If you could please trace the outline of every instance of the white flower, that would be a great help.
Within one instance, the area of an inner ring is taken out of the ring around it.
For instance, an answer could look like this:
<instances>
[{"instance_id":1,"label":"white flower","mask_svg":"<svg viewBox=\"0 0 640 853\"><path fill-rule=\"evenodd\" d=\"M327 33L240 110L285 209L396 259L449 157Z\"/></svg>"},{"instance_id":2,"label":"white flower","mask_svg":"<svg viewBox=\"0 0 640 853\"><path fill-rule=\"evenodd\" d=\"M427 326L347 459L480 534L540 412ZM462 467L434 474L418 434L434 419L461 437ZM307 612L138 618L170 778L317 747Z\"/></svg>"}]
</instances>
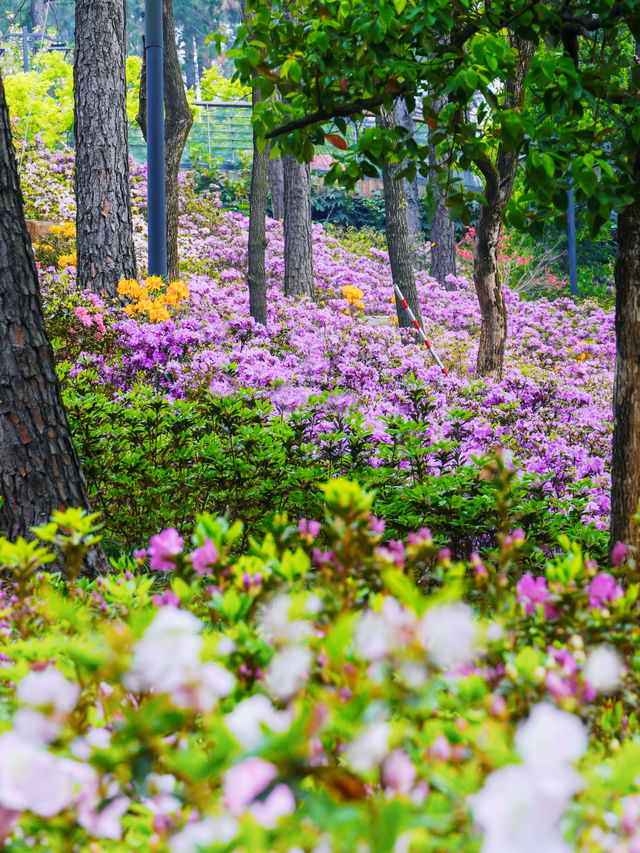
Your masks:
<instances>
[{"instance_id":1,"label":"white flower","mask_svg":"<svg viewBox=\"0 0 640 853\"><path fill-rule=\"evenodd\" d=\"M583 786L583 778L569 765L583 754L587 747L587 737L585 727L577 717L559 710L547 703L540 703L532 709L529 719L520 725L516 734L516 746L524 760L523 764L506 766L488 776L481 791L469 799L475 820L484 833L483 853L570 853L571 849L562 838L558 827L571 799Z\"/></svg>"},{"instance_id":2,"label":"white flower","mask_svg":"<svg viewBox=\"0 0 640 853\"><path fill-rule=\"evenodd\" d=\"M371 724L347 746L344 752L345 761L355 772L366 773L381 763L386 757L389 751L388 742L391 731L391 725L385 721L379 721Z\"/></svg>"},{"instance_id":3,"label":"white flower","mask_svg":"<svg viewBox=\"0 0 640 853\"><path fill-rule=\"evenodd\" d=\"M383 659L389 652L389 641L387 629L381 616L369 610L360 616L355 627L354 640L357 653L361 658L371 661Z\"/></svg>"},{"instance_id":4,"label":"white flower","mask_svg":"<svg viewBox=\"0 0 640 853\"><path fill-rule=\"evenodd\" d=\"M560 710L548 703L542 702L532 708L528 720L519 725L515 737L516 748L526 763L536 768L553 768L579 759L587 749L588 739L585 727L577 716Z\"/></svg>"},{"instance_id":5,"label":"white flower","mask_svg":"<svg viewBox=\"0 0 640 853\"><path fill-rule=\"evenodd\" d=\"M81 692L79 686L65 678L60 671L52 667L48 667L40 672L31 672L20 681L17 688L17 696L24 703L37 708L50 707L59 712L68 713L74 708Z\"/></svg>"},{"instance_id":6,"label":"white flower","mask_svg":"<svg viewBox=\"0 0 640 853\"><path fill-rule=\"evenodd\" d=\"M237 646L233 640L230 637L222 636L218 643L217 650L217 654L223 656L229 655L236 651Z\"/></svg>"},{"instance_id":7,"label":"white flower","mask_svg":"<svg viewBox=\"0 0 640 853\"><path fill-rule=\"evenodd\" d=\"M235 677L219 664L212 662L198 665L187 677L184 684L171 691L171 699L177 707L185 707L192 708L200 712L207 713L214 710L219 698L226 696L232 691L235 684Z\"/></svg>"},{"instance_id":8,"label":"white flower","mask_svg":"<svg viewBox=\"0 0 640 853\"><path fill-rule=\"evenodd\" d=\"M310 632L310 626L302 620L289 620L289 612L291 605L291 598L286 595L280 595L273 598L264 608L260 621L261 632L270 643L275 644L294 642L298 642L304 639Z\"/></svg>"},{"instance_id":9,"label":"white flower","mask_svg":"<svg viewBox=\"0 0 640 853\"><path fill-rule=\"evenodd\" d=\"M200 657L203 641L199 634L203 623L190 612L173 607L163 607L159 611L141 639L135 647L132 667L124 682L129 689L135 691L153 690L157 692L169 692L182 687L187 679L187 673L192 672L200 666Z\"/></svg>"},{"instance_id":10,"label":"white flower","mask_svg":"<svg viewBox=\"0 0 640 853\"><path fill-rule=\"evenodd\" d=\"M322 600L318 595L312 594L307 599L305 603L305 613L311 615L321 613L324 607L324 604Z\"/></svg>"},{"instance_id":11,"label":"white flower","mask_svg":"<svg viewBox=\"0 0 640 853\"><path fill-rule=\"evenodd\" d=\"M208 848L213 844L229 844L238 833L238 822L230 815L223 815L219 817L208 817L196 823L187 824L181 831L170 838L168 843L171 853L196 853L200 850Z\"/></svg>"},{"instance_id":12,"label":"white flower","mask_svg":"<svg viewBox=\"0 0 640 853\"><path fill-rule=\"evenodd\" d=\"M477 629L472 610L467 604L459 603L446 604L432 608L423 616L419 630L419 635L423 646L435 664L442 669L448 669L473 660L475 654Z\"/></svg>"},{"instance_id":13,"label":"white flower","mask_svg":"<svg viewBox=\"0 0 640 853\"><path fill-rule=\"evenodd\" d=\"M293 697L308 679L312 658L310 650L304 647L292 646L276 653L272 659L265 674L265 684L270 693L280 700L287 700Z\"/></svg>"},{"instance_id":14,"label":"white flower","mask_svg":"<svg viewBox=\"0 0 640 853\"><path fill-rule=\"evenodd\" d=\"M571 848L563 841L558 829L558 825L572 797L582 786L581 777L570 767L558 767L545 771L522 764L504 767L488 776L481 791L469 799L475 821L483 831L484 839L481 853L570 853Z\"/></svg>"},{"instance_id":15,"label":"white flower","mask_svg":"<svg viewBox=\"0 0 640 853\"><path fill-rule=\"evenodd\" d=\"M19 811L29 810L45 818L52 817L71 805L79 793L87 774L94 779L95 771L87 765L65 758L56 758L40 744L29 741L13 730L0 735L0 805L7 809Z\"/></svg>"},{"instance_id":16,"label":"white flower","mask_svg":"<svg viewBox=\"0 0 640 853\"><path fill-rule=\"evenodd\" d=\"M289 729L293 721L293 715L291 711L277 711L269 699L261 694L256 694L240 702L225 718L225 724L242 747L249 751L255 749L264 736L262 729L263 725L275 732L281 733Z\"/></svg>"},{"instance_id":17,"label":"white flower","mask_svg":"<svg viewBox=\"0 0 640 853\"><path fill-rule=\"evenodd\" d=\"M598 693L610 693L616 690L619 685L624 669L622 661L614 650L606 646L599 646L589 654L584 669L584 677Z\"/></svg>"}]
</instances>

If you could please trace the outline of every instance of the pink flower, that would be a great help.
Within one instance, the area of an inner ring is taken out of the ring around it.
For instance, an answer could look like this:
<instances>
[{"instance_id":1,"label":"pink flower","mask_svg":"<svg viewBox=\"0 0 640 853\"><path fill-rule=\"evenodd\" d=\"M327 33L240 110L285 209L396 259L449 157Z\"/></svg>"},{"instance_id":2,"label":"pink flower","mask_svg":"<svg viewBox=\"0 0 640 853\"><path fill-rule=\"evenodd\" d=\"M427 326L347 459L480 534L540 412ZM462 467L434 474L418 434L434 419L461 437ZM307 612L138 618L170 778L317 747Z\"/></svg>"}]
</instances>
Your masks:
<instances>
[{"instance_id":1,"label":"pink flower","mask_svg":"<svg viewBox=\"0 0 640 853\"><path fill-rule=\"evenodd\" d=\"M433 758L444 761L448 761L451 757L452 753L451 747L446 737L442 734L439 734L435 739L430 749L430 753Z\"/></svg>"},{"instance_id":2,"label":"pink flower","mask_svg":"<svg viewBox=\"0 0 640 853\"><path fill-rule=\"evenodd\" d=\"M244 813L252 802L273 780L277 774L277 768L272 764L258 757L251 757L230 768L223 776L223 803L230 813L237 817Z\"/></svg>"},{"instance_id":3,"label":"pink flower","mask_svg":"<svg viewBox=\"0 0 640 853\"><path fill-rule=\"evenodd\" d=\"M112 799L101 809L81 807L78 810L78 822L88 833L99 838L120 839L123 831L120 819L129 809L130 802L129 798L121 795Z\"/></svg>"},{"instance_id":4,"label":"pink flower","mask_svg":"<svg viewBox=\"0 0 640 853\"><path fill-rule=\"evenodd\" d=\"M551 593L547 590L547 583L545 578L541 576L534 579L531 572L527 572L517 584L517 601L525 605L525 613L533 616L536 612L536 604L543 604L543 609L546 619L556 614L551 604L546 604L551 597Z\"/></svg>"},{"instance_id":5,"label":"pink flower","mask_svg":"<svg viewBox=\"0 0 640 853\"><path fill-rule=\"evenodd\" d=\"M545 683L547 689L552 696L558 701L573 696L577 688L577 683L572 679L567 680L562 678L556 671L549 671L546 676Z\"/></svg>"},{"instance_id":6,"label":"pink flower","mask_svg":"<svg viewBox=\"0 0 640 853\"><path fill-rule=\"evenodd\" d=\"M82 306L77 306L74 310L74 315L82 322L83 326L87 327L91 326L93 321L91 316L86 308Z\"/></svg>"},{"instance_id":7,"label":"pink flower","mask_svg":"<svg viewBox=\"0 0 640 853\"><path fill-rule=\"evenodd\" d=\"M20 816L20 812L16 810L6 809L0 806L0 846L9 837L17 825Z\"/></svg>"},{"instance_id":8,"label":"pink flower","mask_svg":"<svg viewBox=\"0 0 640 853\"><path fill-rule=\"evenodd\" d=\"M191 555L192 564L197 574L201 576L206 574L210 574L210 569L218 561L218 553L216 548L211 539L207 538L202 546L193 551Z\"/></svg>"},{"instance_id":9,"label":"pink flower","mask_svg":"<svg viewBox=\"0 0 640 853\"><path fill-rule=\"evenodd\" d=\"M427 527L423 527L417 533L411 532L409 533L407 538L408 544L417 546L424 545L432 545L432 537L431 532Z\"/></svg>"},{"instance_id":10,"label":"pink flower","mask_svg":"<svg viewBox=\"0 0 640 853\"><path fill-rule=\"evenodd\" d=\"M320 532L321 526L317 520L308 520L303 518L298 521L298 529L301 536L307 536L313 539L317 537Z\"/></svg>"},{"instance_id":11,"label":"pink flower","mask_svg":"<svg viewBox=\"0 0 640 853\"><path fill-rule=\"evenodd\" d=\"M416 775L416 769L411 759L403 749L397 749L392 751L386 760L383 766L382 778L385 786L395 794L406 795L411 791L415 783Z\"/></svg>"},{"instance_id":12,"label":"pink flower","mask_svg":"<svg viewBox=\"0 0 640 853\"><path fill-rule=\"evenodd\" d=\"M256 821L258 823L268 829L273 829L280 817L291 814L295 811L295 798L290 788L284 784L278 784L269 794L263 802L255 802L250 808L250 813Z\"/></svg>"},{"instance_id":13,"label":"pink flower","mask_svg":"<svg viewBox=\"0 0 640 853\"><path fill-rule=\"evenodd\" d=\"M149 551L151 569L162 570L173 570L175 567L175 558L182 553L183 545L183 538L180 536L175 528L168 528L161 533L152 536Z\"/></svg>"},{"instance_id":14,"label":"pink flower","mask_svg":"<svg viewBox=\"0 0 640 853\"><path fill-rule=\"evenodd\" d=\"M605 609L607 605L614 603L623 596L623 590L616 582L613 576L606 572L602 572L595 576L587 589L591 609Z\"/></svg>"},{"instance_id":15,"label":"pink flower","mask_svg":"<svg viewBox=\"0 0 640 853\"><path fill-rule=\"evenodd\" d=\"M154 594L152 598L154 605L157 607L169 606L179 608L181 603L179 598L171 589L167 589L161 594Z\"/></svg>"},{"instance_id":16,"label":"pink flower","mask_svg":"<svg viewBox=\"0 0 640 853\"><path fill-rule=\"evenodd\" d=\"M627 553L626 545L621 542L617 542L612 551L611 556L611 561L613 565L617 567L621 565L624 561L626 559Z\"/></svg>"}]
</instances>

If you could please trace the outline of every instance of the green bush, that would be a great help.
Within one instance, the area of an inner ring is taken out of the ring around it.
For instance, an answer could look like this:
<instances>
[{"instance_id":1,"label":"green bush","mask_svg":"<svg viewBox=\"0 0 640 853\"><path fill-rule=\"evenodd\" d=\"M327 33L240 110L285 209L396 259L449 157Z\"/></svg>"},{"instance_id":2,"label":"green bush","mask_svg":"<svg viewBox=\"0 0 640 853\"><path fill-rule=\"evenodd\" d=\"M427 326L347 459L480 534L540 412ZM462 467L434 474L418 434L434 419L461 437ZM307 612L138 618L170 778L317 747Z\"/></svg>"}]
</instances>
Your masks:
<instances>
[{"instance_id":1,"label":"green bush","mask_svg":"<svg viewBox=\"0 0 640 853\"><path fill-rule=\"evenodd\" d=\"M486 475L491 460L479 459L468 465L458 458L460 431L464 428L465 412L454 413L453 437L435 447L425 447L423 421L398 419L389 422L390 443L380 448L359 416L323 412L326 427L320 435L316 431L317 407L314 402L287 418L275 414L270 404L246 391L238 396L215 398L204 392L192 400L172 403L145 385L117 395L95 386L90 373L65 379L64 399L94 506L103 513L107 534L130 550L143 544L160 526L173 526L182 531L190 529L198 512L208 511L245 522L244 548L250 536L262 536L277 515L284 512L300 517L317 517L322 507L321 483L334 476L357 479L365 488L374 490L374 512L387 522L386 536L401 537L418 528L429 527L436 542L451 548L455 557L466 558L475 550L486 552L494 548L507 515L526 529L536 531L536 548L525 555L526 566L539 569L563 532L601 558L606 557L606 534L582 523L587 482L574 485L570 501L549 497L540 478L509 474L503 492L496 493L495 479ZM434 453L447 474L430 474L423 462L426 453Z\"/></svg>"}]
</instances>

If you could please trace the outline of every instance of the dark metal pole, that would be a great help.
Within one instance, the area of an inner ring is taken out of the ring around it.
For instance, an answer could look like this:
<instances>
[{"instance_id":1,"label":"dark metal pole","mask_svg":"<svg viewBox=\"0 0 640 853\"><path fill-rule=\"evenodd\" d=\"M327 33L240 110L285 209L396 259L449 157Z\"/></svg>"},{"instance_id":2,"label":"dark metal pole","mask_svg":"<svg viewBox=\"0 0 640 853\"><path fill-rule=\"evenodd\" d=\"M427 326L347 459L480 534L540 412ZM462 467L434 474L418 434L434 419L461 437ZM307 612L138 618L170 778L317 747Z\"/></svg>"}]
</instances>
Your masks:
<instances>
[{"instance_id":1,"label":"dark metal pole","mask_svg":"<svg viewBox=\"0 0 640 853\"><path fill-rule=\"evenodd\" d=\"M163 57L162 0L145 0L145 42L147 85L147 164L148 186L148 274L166 278L167 273L166 198L165 175Z\"/></svg>"},{"instance_id":2,"label":"dark metal pole","mask_svg":"<svg viewBox=\"0 0 640 853\"><path fill-rule=\"evenodd\" d=\"M568 189L568 208L567 213L568 235L569 268L570 288L570 294L572 299L576 300L578 295L577 263L576 234L574 194L573 187Z\"/></svg>"},{"instance_id":3,"label":"dark metal pole","mask_svg":"<svg viewBox=\"0 0 640 853\"><path fill-rule=\"evenodd\" d=\"M23 68L25 73L29 73L29 60L28 39L27 28L25 25L22 29L23 58Z\"/></svg>"}]
</instances>

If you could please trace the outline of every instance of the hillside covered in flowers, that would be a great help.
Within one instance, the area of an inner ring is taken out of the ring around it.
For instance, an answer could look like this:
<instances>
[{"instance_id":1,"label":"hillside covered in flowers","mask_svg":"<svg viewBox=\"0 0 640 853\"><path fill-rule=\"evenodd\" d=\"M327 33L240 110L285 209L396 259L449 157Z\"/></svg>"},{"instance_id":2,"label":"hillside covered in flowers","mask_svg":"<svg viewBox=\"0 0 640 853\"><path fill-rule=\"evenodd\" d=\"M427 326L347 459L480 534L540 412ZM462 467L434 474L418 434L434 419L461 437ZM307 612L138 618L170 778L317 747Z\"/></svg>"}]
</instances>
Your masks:
<instances>
[{"instance_id":1,"label":"hillside covered in flowers","mask_svg":"<svg viewBox=\"0 0 640 853\"><path fill-rule=\"evenodd\" d=\"M0 846L8 851L155 851L159 853L425 853L432 850L472 853L633 853L640 848L638 599L635 555L620 543L607 554L614 316L595 302L525 298L506 290L510 332L504 381L495 382L473 375L480 316L461 256L461 276L442 284L419 271L418 288L428 336L448 369L445 377L424 347L401 335L393 320L393 292L387 255L375 235L314 228L315 300L284 297L281 224L268 221L268 321L265 329L250 319L245 281L247 220L183 178L181 202L182 280L122 279L114 304L75 287L71 154L33 150L22 177L28 216L57 224L35 246L47 330L55 351L64 400L95 513L69 508L33 530L34 540L0 541ZM134 226L142 269L146 204L145 171L133 168ZM86 573L83 559L99 542L110 562L106 574Z\"/></svg>"}]
</instances>

